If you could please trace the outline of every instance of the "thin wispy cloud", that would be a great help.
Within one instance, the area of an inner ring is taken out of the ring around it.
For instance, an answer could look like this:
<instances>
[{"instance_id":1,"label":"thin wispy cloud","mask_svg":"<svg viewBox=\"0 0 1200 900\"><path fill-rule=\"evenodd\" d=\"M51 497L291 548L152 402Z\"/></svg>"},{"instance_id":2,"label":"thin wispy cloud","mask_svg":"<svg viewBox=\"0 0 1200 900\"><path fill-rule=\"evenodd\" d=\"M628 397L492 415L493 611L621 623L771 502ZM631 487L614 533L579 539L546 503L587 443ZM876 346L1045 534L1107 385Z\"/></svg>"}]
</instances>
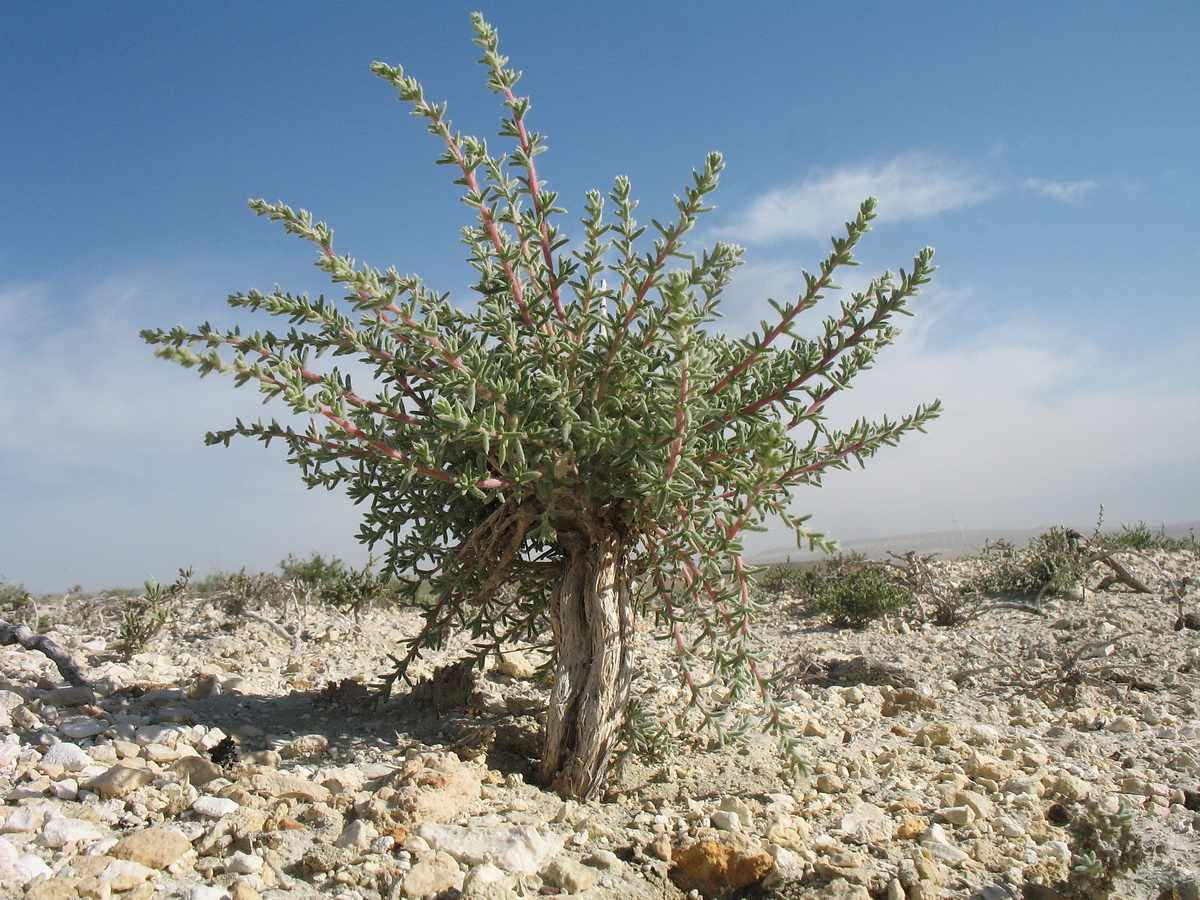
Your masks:
<instances>
[{"instance_id":1,"label":"thin wispy cloud","mask_svg":"<svg viewBox=\"0 0 1200 900\"><path fill-rule=\"evenodd\" d=\"M792 238L823 238L840 230L844 222L853 215L865 198L873 195L879 200L877 222L893 222L925 218L981 203L995 194L997 189L985 175L963 164L924 153L911 152L879 164L814 171L798 184L772 190L757 199L727 227L720 229L721 236L735 241L766 242Z\"/></svg>"},{"instance_id":2,"label":"thin wispy cloud","mask_svg":"<svg viewBox=\"0 0 1200 900\"><path fill-rule=\"evenodd\" d=\"M1041 179L1031 178L1024 181L1022 186L1026 189L1063 202L1074 203L1081 201L1084 197L1098 186L1096 182L1089 180L1083 180L1067 183L1047 181Z\"/></svg>"}]
</instances>

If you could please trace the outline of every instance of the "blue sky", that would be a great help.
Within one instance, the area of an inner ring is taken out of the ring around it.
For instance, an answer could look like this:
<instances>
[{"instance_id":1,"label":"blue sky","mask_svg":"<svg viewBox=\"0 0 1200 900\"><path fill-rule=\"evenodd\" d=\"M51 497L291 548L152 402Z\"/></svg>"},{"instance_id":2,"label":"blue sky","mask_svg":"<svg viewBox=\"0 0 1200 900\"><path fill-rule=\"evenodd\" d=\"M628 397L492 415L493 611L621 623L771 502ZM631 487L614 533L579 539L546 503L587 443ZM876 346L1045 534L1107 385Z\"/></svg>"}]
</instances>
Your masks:
<instances>
[{"instance_id":1,"label":"blue sky","mask_svg":"<svg viewBox=\"0 0 1200 900\"><path fill-rule=\"evenodd\" d=\"M672 197L714 148L727 157L716 206L691 243L727 239L747 246L746 263L725 299L725 328L743 334L770 312L765 297L789 298L865 195L879 196L880 220L861 248L861 278L904 265L927 243L941 267L900 340L831 412L846 417L901 412L940 396L947 412L929 431L796 499L817 526L843 539L936 530L1090 524L1103 503L1108 523L1200 519L1200 320L1195 283L1200 197L1199 7L1194 3L585 3L521 2L479 7L496 27L550 147L538 166L575 221L584 191L628 174L644 218L669 215ZM307 247L244 208L252 196L308 209L335 228L338 248L374 265L421 273L430 285L466 299L471 277L456 235L469 218L432 139L367 67L376 60L405 65L464 131L492 137L500 110L485 88L467 18L477 3L215 3L15 4L0 31L0 211L0 577L38 591L130 585L192 565L199 571L271 568L288 553L328 552L359 563L355 508L340 496L307 491L278 447L204 448L202 433L263 412L256 393L158 361L136 335L140 328L238 322L224 296L252 288L327 291Z\"/></svg>"}]
</instances>

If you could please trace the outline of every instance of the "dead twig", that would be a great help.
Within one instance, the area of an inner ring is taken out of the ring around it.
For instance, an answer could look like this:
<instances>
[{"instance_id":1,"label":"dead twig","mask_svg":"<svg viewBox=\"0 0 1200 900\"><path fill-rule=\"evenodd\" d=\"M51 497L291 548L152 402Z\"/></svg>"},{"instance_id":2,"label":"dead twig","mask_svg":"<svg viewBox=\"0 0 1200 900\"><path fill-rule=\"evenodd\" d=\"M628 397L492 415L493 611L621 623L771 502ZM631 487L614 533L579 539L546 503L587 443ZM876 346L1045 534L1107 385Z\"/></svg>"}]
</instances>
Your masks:
<instances>
[{"instance_id":1,"label":"dead twig","mask_svg":"<svg viewBox=\"0 0 1200 900\"><path fill-rule=\"evenodd\" d=\"M294 635L290 633L280 625L261 614L250 610L246 610L242 612L243 616L264 624L271 628L275 633L284 639L292 643L292 653L296 654L300 652L302 646L302 642L299 635Z\"/></svg>"},{"instance_id":2,"label":"dead twig","mask_svg":"<svg viewBox=\"0 0 1200 900\"><path fill-rule=\"evenodd\" d=\"M28 650L37 650L54 662L63 678L73 685L91 687L92 683L69 654L55 642L44 635L36 634L27 625L14 625L0 621L0 645L18 644Z\"/></svg>"}]
</instances>

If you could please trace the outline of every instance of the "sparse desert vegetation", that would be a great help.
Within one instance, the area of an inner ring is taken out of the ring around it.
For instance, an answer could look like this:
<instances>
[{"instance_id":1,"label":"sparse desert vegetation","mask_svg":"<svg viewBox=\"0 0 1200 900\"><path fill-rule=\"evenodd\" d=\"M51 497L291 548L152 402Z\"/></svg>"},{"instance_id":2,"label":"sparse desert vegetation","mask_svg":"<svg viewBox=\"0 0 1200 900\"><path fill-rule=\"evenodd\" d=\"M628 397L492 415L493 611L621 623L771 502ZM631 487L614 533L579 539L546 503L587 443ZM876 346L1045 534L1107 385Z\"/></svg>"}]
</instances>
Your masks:
<instances>
[{"instance_id":1,"label":"sparse desert vegetation","mask_svg":"<svg viewBox=\"0 0 1200 900\"><path fill-rule=\"evenodd\" d=\"M479 672L457 665L476 651L467 633L427 659L378 706L371 693L393 650L422 620L390 587L331 558L285 559L275 572L214 576L182 585L137 653L127 653L126 612L150 599L129 591L29 598L13 584L1 587L8 611L37 611L50 636L79 660L94 683L86 697L64 683L49 658L17 646L0 653L9 739L0 748L6 802L0 813L0 877L9 886L78 891L116 865L112 841L140 832L181 834L180 855L167 872L144 863L131 890L202 899L251 889L270 897L417 897L428 884L482 897L552 892L591 898L708 896L772 898L1174 898L1190 896L1200 852L1200 657L1197 648L1200 557L1194 542L1165 539L1140 526L1075 540L1082 569L1062 591L1045 590L1045 554L1061 560L1062 542L1040 538L997 559L994 549L957 561L902 555L764 570L757 581L772 689L803 742L811 772L800 776L782 764L768 735L748 735L745 744L714 742L673 699L677 663L660 643L639 639L636 662L643 673L610 789L588 804L568 804L533 784L551 672L548 645L520 644L483 658ZM345 579L373 586L369 603L346 603ZM493 842L491 868L471 857L470 841ZM1116 549L1127 580L1095 556ZM707 865L715 854L733 865L718 879ZM992 582L987 568L1002 565L1012 582ZM1042 576L1015 572L1021 559Z\"/></svg>"}]
</instances>

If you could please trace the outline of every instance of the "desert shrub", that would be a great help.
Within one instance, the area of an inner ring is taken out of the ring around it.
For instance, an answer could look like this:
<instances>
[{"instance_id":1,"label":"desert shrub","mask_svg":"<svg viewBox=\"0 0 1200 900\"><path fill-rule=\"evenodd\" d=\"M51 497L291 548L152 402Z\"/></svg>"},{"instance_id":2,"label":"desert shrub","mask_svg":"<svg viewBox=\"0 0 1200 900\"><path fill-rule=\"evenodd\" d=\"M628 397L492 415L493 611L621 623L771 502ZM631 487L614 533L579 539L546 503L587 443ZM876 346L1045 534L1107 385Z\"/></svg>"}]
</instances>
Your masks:
<instances>
[{"instance_id":1,"label":"desert shrub","mask_svg":"<svg viewBox=\"0 0 1200 900\"><path fill-rule=\"evenodd\" d=\"M26 624L32 627L34 623L28 620L36 617L36 607L31 596L22 585L13 584L0 579L0 619L10 624Z\"/></svg>"},{"instance_id":2,"label":"desert shrub","mask_svg":"<svg viewBox=\"0 0 1200 900\"><path fill-rule=\"evenodd\" d=\"M1197 549L1197 540L1194 532L1183 538L1175 538L1165 534L1165 526L1161 526L1156 530L1151 530L1142 520L1135 525L1122 525L1117 532L1098 532L1092 539L1093 543L1102 549L1128 549L1142 551L1159 550L1176 551Z\"/></svg>"},{"instance_id":3,"label":"desert shrub","mask_svg":"<svg viewBox=\"0 0 1200 900\"><path fill-rule=\"evenodd\" d=\"M901 609L911 601L912 595L909 589L898 583L887 566L854 555L830 561L823 572L813 574L811 581L815 581L810 603L814 611L829 615L835 624L850 627L862 627L883 616Z\"/></svg>"},{"instance_id":4,"label":"desert shrub","mask_svg":"<svg viewBox=\"0 0 1200 900\"><path fill-rule=\"evenodd\" d=\"M1054 527L1030 540L1024 549L1017 549L1010 542L999 540L986 544L979 556L971 557L977 569L959 588L965 593L1019 593L1040 595L1068 594L1077 586L1084 573L1087 551L1081 544L1082 536L1070 528Z\"/></svg>"},{"instance_id":5,"label":"desert shrub","mask_svg":"<svg viewBox=\"0 0 1200 900\"><path fill-rule=\"evenodd\" d=\"M541 779L567 796L590 797L603 785L634 681L633 643L639 612L652 612L661 634L680 653L686 696L705 724L720 731L740 728L747 694L755 694L789 761L802 759L794 732L771 690L752 625L758 613L742 556L744 535L778 516L805 546L828 546L792 512L793 491L865 460L933 420L941 406L924 403L900 418L859 419L842 429L829 423L828 406L898 335L896 322L933 272L931 248L919 250L909 271L885 272L842 299L815 328L801 331L797 318L834 290L876 214L874 198L865 201L795 298L773 303L771 319L745 337L728 337L711 327L744 250L723 241L698 253L686 252L683 239L709 206L725 161L710 153L681 192L671 221L637 222L630 181L620 176L609 194L587 192L573 250L560 224L563 210L534 167L545 138L527 126L530 101L513 93L521 73L506 67L495 30L476 14L471 18L490 89L500 100L505 153L452 128L443 103L429 102L420 83L395 65L372 65L445 149L438 160L452 171L476 220L460 234L478 278L474 304L455 304L414 276L367 266L334 250L333 230L305 211L257 200L250 207L317 249L317 263L345 293L343 302L276 291L232 295L230 305L287 319L289 332L178 328L142 332L163 358L255 386L302 418L300 427L258 420L206 435L211 445L243 437L284 444L309 487L342 488L365 510L358 537L383 551L383 570L427 616L381 685L388 690L420 655L464 630L480 645L498 648L511 641L553 642L556 673L548 706ZM362 364L356 377L313 361L324 354Z\"/></svg>"},{"instance_id":6,"label":"desert shrub","mask_svg":"<svg viewBox=\"0 0 1200 900\"><path fill-rule=\"evenodd\" d=\"M813 584L812 570L816 567L799 568L786 563L767 567L755 575L754 583L757 590L761 593L771 596L785 595L795 597L803 596L811 591Z\"/></svg>"},{"instance_id":7,"label":"desert shrub","mask_svg":"<svg viewBox=\"0 0 1200 900\"><path fill-rule=\"evenodd\" d=\"M918 623L928 623L941 627L948 627L962 624L979 611L979 595L966 594L939 578L934 568L936 554L921 555L912 550L902 555L892 553L888 568L892 577L909 591L912 598L905 611L905 617Z\"/></svg>"},{"instance_id":8,"label":"desert shrub","mask_svg":"<svg viewBox=\"0 0 1200 900\"><path fill-rule=\"evenodd\" d=\"M204 581L204 594L219 604L226 614L236 617L243 615L246 611L271 605L283 606L288 600L295 600L288 583L278 572L249 572L244 568L236 572L215 574Z\"/></svg>"},{"instance_id":9,"label":"desert shrub","mask_svg":"<svg viewBox=\"0 0 1200 900\"><path fill-rule=\"evenodd\" d=\"M152 638L156 636L170 619L183 595L189 589L192 570L181 570L176 581L165 587L158 584L152 579L146 581L144 593L138 596L122 598L122 612L119 628L119 635L124 653L127 658L143 650Z\"/></svg>"},{"instance_id":10,"label":"desert shrub","mask_svg":"<svg viewBox=\"0 0 1200 900\"><path fill-rule=\"evenodd\" d=\"M225 589L229 582L230 573L222 572L214 572L192 582L192 590L199 596L207 597L218 593Z\"/></svg>"},{"instance_id":11,"label":"desert shrub","mask_svg":"<svg viewBox=\"0 0 1200 900\"><path fill-rule=\"evenodd\" d=\"M1069 528L1055 527L1030 540L1026 550L1026 570L1031 584L1029 590L1043 591L1053 594L1067 594L1075 588L1083 576L1087 551L1081 543L1083 537L1077 532Z\"/></svg>"},{"instance_id":12,"label":"desert shrub","mask_svg":"<svg viewBox=\"0 0 1200 900\"><path fill-rule=\"evenodd\" d=\"M298 585L315 599L341 610L353 613L363 612L375 601L396 596L397 587L393 582L372 571L371 563L360 570L348 566L336 556L327 560L315 553L307 560L302 561L291 555L279 564L283 579Z\"/></svg>"},{"instance_id":13,"label":"desert shrub","mask_svg":"<svg viewBox=\"0 0 1200 900\"><path fill-rule=\"evenodd\" d=\"M1132 811L1123 805L1116 813L1106 811L1094 800L1078 801L1064 798L1048 810L1047 815L1051 822L1067 829L1072 857L1071 868L1067 878L1056 886L1058 897L1074 900L1106 900L1116 894L1118 877L1137 870L1147 860L1145 847L1137 832Z\"/></svg>"}]
</instances>

